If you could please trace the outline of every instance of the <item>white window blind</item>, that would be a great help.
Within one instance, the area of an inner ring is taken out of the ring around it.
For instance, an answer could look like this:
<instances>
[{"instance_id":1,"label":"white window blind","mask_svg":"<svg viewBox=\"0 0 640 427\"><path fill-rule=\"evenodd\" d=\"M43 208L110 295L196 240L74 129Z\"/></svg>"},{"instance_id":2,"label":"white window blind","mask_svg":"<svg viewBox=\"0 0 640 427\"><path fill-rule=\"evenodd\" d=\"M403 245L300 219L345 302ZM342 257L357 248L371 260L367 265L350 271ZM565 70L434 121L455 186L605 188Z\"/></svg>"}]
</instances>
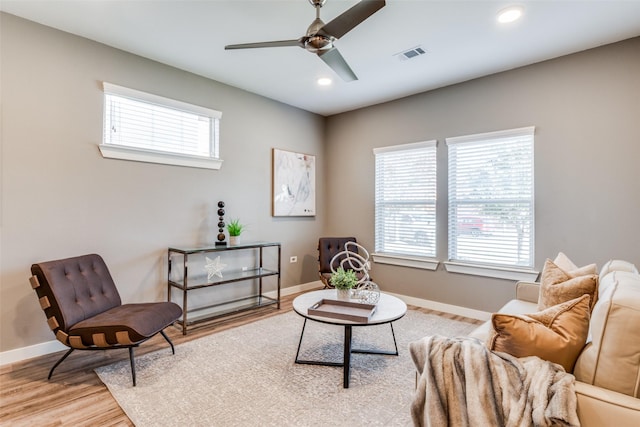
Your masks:
<instances>
[{"instance_id":1,"label":"white window blind","mask_svg":"<svg viewBox=\"0 0 640 427\"><path fill-rule=\"evenodd\" d=\"M172 156L203 161L218 159L218 144L220 112L210 109L110 84L105 82L104 87L105 106L104 111L103 143L100 149L115 147L151 157L141 160L159 163L181 164L166 160ZM151 158L160 159L160 161L148 160ZM140 160L135 158L130 160Z\"/></svg>"},{"instance_id":2,"label":"white window blind","mask_svg":"<svg viewBox=\"0 0 640 427\"><path fill-rule=\"evenodd\" d=\"M448 151L448 225L449 261L519 268L533 268L534 240L534 172L533 164L534 146L534 127L523 128L447 139Z\"/></svg>"},{"instance_id":3,"label":"white window blind","mask_svg":"<svg viewBox=\"0 0 640 427\"><path fill-rule=\"evenodd\" d=\"M374 149L375 159L375 251L382 254L415 256L420 257L435 257L436 253L436 140Z\"/></svg>"}]
</instances>

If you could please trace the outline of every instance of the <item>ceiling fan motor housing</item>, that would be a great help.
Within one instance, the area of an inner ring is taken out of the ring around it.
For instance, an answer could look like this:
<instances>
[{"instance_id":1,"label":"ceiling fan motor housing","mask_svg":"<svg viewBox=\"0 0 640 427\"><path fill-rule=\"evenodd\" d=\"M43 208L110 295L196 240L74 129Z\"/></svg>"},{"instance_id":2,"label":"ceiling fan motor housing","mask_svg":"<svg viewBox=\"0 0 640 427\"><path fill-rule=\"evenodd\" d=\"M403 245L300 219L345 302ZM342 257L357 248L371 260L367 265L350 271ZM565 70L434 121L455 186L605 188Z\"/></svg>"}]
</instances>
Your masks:
<instances>
[{"instance_id":1,"label":"ceiling fan motor housing","mask_svg":"<svg viewBox=\"0 0 640 427\"><path fill-rule=\"evenodd\" d=\"M304 37L303 41L305 49L308 51L316 53L319 51L328 50L333 47L333 40L329 37L322 35L314 35L310 36Z\"/></svg>"},{"instance_id":2,"label":"ceiling fan motor housing","mask_svg":"<svg viewBox=\"0 0 640 427\"><path fill-rule=\"evenodd\" d=\"M318 16L308 28L306 34L302 39L302 41L306 50L315 53L319 51L331 49L333 45L334 38L328 35L319 34L320 30L326 25Z\"/></svg>"}]
</instances>

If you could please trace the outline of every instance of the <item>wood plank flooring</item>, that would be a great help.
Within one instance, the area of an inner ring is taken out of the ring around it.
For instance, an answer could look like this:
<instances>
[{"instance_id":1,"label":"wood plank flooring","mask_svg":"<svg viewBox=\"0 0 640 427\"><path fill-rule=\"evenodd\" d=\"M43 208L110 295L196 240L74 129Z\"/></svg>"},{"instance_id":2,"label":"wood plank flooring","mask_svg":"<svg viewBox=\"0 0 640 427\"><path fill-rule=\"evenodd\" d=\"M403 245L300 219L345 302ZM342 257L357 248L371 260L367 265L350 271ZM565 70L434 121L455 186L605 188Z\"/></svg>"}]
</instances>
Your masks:
<instances>
[{"instance_id":1,"label":"wood plank flooring","mask_svg":"<svg viewBox=\"0 0 640 427\"><path fill-rule=\"evenodd\" d=\"M47 380L48 372L53 365L65 352L59 352L0 367L0 426L134 426L93 370L97 367L128 359L128 350L106 351L75 351L57 368L51 380ZM234 315L208 323L204 323L190 329L188 335L184 337L178 328L171 327L166 329L167 334L176 345L214 333L283 313L292 309L292 301L298 295L289 295L281 299L281 309L277 310L273 306ZM136 356L161 349L170 350L165 340L158 335L134 350ZM427 309L412 307L426 313L436 313L453 319L466 320L472 323L482 323L454 315L435 312Z\"/></svg>"}]
</instances>

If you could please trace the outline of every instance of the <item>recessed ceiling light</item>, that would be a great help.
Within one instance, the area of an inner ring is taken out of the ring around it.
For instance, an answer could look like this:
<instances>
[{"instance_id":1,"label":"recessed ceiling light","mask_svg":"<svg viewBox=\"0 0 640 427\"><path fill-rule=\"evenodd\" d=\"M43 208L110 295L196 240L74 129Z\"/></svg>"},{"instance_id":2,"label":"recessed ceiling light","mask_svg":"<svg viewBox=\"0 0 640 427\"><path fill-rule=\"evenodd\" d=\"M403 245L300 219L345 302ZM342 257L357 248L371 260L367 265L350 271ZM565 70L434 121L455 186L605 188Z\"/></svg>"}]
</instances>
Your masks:
<instances>
[{"instance_id":1,"label":"recessed ceiling light","mask_svg":"<svg viewBox=\"0 0 640 427\"><path fill-rule=\"evenodd\" d=\"M317 80L317 84L320 86L328 86L332 84L332 79L330 78L322 77L324 78L320 78Z\"/></svg>"},{"instance_id":2,"label":"recessed ceiling light","mask_svg":"<svg viewBox=\"0 0 640 427\"><path fill-rule=\"evenodd\" d=\"M513 22L517 20L522 16L523 12L523 6L510 6L498 12L497 18L498 22L503 23L508 23Z\"/></svg>"}]
</instances>

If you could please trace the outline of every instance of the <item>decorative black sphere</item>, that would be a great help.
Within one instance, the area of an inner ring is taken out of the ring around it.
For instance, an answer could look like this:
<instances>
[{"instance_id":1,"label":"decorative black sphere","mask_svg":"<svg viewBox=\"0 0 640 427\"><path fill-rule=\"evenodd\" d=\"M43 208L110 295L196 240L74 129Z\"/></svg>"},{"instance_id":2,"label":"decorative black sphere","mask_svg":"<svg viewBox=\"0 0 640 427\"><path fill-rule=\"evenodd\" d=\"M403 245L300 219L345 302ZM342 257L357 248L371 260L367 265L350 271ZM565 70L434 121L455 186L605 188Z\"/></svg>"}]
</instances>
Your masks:
<instances>
[{"instance_id":1,"label":"decorative black sphere","mask_svg":"<svg viewBox=\"0 0 640 427\"><path fill-rule=\"evenodd\" d=\"M225 204L222 200L217 203L218 208L217 213L219 217L219 221L217 225L218 226L218 230L216 246L226 245L225 241L226 237L224 230L225 224L224 220L225 210L224 211Z\"/></svg>"}]
</instances>

